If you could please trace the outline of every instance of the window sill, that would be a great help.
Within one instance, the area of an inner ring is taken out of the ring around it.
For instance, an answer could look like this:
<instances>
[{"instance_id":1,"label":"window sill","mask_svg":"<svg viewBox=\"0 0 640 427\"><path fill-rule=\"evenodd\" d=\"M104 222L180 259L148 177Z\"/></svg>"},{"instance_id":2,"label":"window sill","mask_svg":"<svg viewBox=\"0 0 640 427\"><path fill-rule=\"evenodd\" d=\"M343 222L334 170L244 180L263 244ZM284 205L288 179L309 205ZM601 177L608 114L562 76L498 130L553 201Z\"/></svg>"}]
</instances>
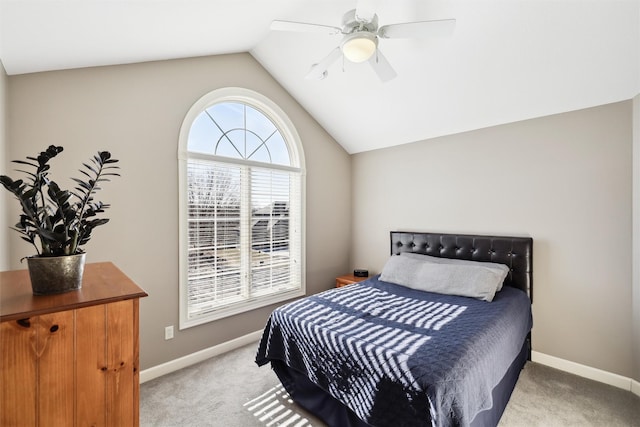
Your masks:
<instances>
[{"instance_id":1,"label":"window sill","mask_svg":"<svg viewBox=\"0 0 640 427\"><path fill-rule=\"evenodd\" d=\"M212 308L210 312L196 315L190 318L184 319L181 318L179 328L181 330L200 325L224 318L247 312L270 305L290 300L294 298L305 296L305 289L302 288L269 296L258 296L253 299L235 303L231 305L216 308Z\"/></svg>"}]
</instances>

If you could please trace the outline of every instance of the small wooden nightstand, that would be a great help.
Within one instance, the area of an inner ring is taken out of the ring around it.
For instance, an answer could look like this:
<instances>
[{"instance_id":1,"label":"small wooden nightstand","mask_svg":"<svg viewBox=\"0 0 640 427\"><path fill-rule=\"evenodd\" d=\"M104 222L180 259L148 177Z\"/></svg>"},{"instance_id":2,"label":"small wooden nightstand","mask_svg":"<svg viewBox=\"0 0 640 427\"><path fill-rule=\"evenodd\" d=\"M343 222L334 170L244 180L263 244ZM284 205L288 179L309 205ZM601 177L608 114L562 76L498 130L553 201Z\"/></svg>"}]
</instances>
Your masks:
<instances>
[{"instance_id":1,"label":"small wooden nightstand","mask_svg":"<svg viewBox=\"0 0 640 427\"><path fill-rule=\"evenodd\" d=\"M343 275L336 278L336 288L342 287L348 285L360 282L365 280L369 278L367 277L357 277L352 274L346 274L348 275Z\"/></svg>"}]
</instances>

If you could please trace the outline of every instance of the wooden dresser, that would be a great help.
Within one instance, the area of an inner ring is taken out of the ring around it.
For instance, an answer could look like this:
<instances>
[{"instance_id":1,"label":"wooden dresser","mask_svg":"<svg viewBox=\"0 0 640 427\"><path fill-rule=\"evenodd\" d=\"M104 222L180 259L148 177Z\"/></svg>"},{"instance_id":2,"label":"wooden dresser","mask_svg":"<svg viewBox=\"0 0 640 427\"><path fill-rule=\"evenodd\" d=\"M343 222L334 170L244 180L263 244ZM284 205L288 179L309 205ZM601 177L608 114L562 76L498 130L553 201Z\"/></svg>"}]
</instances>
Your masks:
<instances>
[{"instance_id":1,"label":"wooden dresser","mask_svg":"<svg viewBox=\"0 0 640 427\"><path fill-rule=\"evenodd\" d=\"M139 299L148 295L112 263L90 263L85 266L82 289L52 296L33 296L27 269L0 273L0 426L139 426Z\"/></svg>"}]
</instances>

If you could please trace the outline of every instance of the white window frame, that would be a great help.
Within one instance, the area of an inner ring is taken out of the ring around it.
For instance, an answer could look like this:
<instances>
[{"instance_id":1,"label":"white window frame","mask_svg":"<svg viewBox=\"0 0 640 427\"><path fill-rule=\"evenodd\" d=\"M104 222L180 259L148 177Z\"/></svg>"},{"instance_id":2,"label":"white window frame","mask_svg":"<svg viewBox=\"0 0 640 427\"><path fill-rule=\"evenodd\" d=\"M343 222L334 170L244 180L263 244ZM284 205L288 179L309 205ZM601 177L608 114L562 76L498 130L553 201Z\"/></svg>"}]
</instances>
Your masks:
<instances>
[{"instance_id":1,"label":"white window frame","mask_svg":"<svg viewBox=\"0 0 640 427\"><path fill-rule=\"evenodd\" d=\"M280 107L262 94L245 88L228 87L215 90L202 96L188 111L180 129L178 149L179 197L179 307L180 316L179 329L184 329L305 295L306 291L305 254L305 236L306 232L305 209L306 203L305 199L306 175L304 156L301 140L292 122ZM205 314L190 318L188 310L188 220L187 185L187 159L203 156L188 151L188 139L192 124L201 112L215 104L225 102L238 102L246 104L260 111L274 123L282 135L290 154L291 166L280 166L276 164L268 164L239 159L224 158L220 156L206 156L207 158L235 164L252 164L256 166L287 170L298 170L301 176L300 190L301 232L300 240L301 248L301 285L300 289L259 297L219 308Z\"/></svg>"}]
</instances>

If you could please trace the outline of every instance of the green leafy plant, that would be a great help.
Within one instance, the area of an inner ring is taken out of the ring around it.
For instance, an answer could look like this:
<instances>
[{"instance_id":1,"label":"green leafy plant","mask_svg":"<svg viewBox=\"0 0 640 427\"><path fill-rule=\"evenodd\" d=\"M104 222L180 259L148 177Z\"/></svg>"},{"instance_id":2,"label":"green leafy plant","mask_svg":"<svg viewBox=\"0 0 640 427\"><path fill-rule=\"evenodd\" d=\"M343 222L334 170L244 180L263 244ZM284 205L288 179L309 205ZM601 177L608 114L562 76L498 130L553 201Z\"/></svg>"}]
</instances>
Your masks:
<instances>
[{"instance_id":1,"label":"green leafy plant","mask_svg":"<svg viewBox=\"0 0 640 427\"><path fill-rule=\"evenodd\" d=\"M32 244L36 249L38 256L59 256L85 253L81 247L89 241L94 228L107 223L109 219L96 217L111 205L94 200L94 195L99 189L102 182L109 181L111 176L120 176L114 171L120 167L113 165L119 161L111 158L109 151L100 151L78 170L83 174L83 178L72 178L77 185L73 191L62 190L57 183L49 179L50 166L48 162L63 151L63 147L51 145L36 157L26 157L27 160L13 160L14 163L35 168L35 172L24 170L16 170L27 175L25 179L14 180L5 175L0 175L0 183L18 199L22 209L19 221L13 229L22 235L22 239Z\"/></svg>"}]
</instances>

